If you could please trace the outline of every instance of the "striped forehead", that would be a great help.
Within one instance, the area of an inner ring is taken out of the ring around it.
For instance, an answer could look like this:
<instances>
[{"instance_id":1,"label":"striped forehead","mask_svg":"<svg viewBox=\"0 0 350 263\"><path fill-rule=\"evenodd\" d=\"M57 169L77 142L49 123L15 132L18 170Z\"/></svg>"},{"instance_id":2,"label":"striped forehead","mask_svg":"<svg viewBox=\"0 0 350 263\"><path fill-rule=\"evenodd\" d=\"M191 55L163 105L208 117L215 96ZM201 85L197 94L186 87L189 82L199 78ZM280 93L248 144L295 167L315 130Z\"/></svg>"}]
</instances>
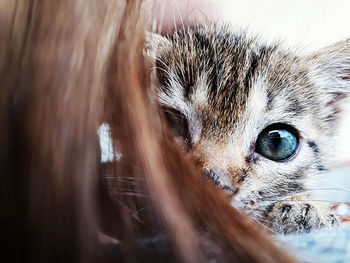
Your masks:
<instances>
[{"instance_id":1,"label":"striped forehead","mask_svg":"<svg viewBox=\"0 0 350 263\"><path fill-rule=\"evenodd\" d=\"M214 33L199 29L186 31L185 35L181 36L177 34L170 39L173 44L171 49L167 49L159 55L157 62L157 75L164 93L172 96L176 93L180 101L180 96L191 107L196 109L203 122L203 126L209 128L215 125L221 132L225 132L225 129L230 129L245 110L252 85L256 82L259 75L264 75L268 68L270 59L276 50L275 46L265 46L257 44L256 40L247 38L245 35L235 35L226 30L220 30Z\"/></svg>"}]
</instances>

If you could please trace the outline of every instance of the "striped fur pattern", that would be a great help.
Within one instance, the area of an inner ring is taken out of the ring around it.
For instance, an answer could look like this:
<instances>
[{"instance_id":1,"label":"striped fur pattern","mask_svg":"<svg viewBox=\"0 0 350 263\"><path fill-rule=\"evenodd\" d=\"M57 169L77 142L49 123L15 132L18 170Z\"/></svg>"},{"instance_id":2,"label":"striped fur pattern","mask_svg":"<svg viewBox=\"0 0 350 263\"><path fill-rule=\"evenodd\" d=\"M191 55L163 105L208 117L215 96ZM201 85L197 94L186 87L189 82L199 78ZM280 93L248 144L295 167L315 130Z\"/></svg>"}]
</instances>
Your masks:
<instances>
[{"instance_id":1,"label":"striped fur pattern","mask_svg":"<svg viewBox=\"0 0 350 263\"><path fill-rule=\"evenodd\" d=\"M148 35L147 54L154 59L156 76L155 86L158 92L159 103L168 110L172 110L185 118L189 144L187 152L215 184L229 193L232 200L232 205L251 215L254 219L267 225L271 230L284 233L309 231L316 228L334 225L338 220L327 205L313 200L312 191L322 179L322 173L331 167L332 148L335 126L338 120L339 106L342 100L350 90L350 40L345 41L308 56L299 56L277 44L271 45L261 44L258 38L249 36L243 32L232 32L228 26L195 26L175 31L172 35L164 36L153 34ZM285 161L275 161L267 159L255 152L255 143L258 135L266 127L275 123L287 124L295 128L300 138L298 150L292 157Z\"/></svg>"}]
</instances>

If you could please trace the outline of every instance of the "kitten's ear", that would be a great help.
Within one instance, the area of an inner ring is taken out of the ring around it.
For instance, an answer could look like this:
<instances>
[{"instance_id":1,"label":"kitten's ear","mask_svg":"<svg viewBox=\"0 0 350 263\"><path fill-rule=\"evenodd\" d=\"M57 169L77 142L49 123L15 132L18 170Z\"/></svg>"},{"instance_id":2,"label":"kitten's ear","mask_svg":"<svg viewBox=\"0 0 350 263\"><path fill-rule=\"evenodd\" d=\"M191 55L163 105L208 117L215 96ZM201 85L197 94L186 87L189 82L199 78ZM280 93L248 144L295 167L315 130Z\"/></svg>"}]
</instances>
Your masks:
<instances>
[{"instance_id":1,"label":"kitten's ear","mask_svg":"<svg viewBox=\"0 0 350 263\"><path fill-rule=\"evenodd\" d=\"M171 41L165 37L161 35L156 33L146 32L145 41L144 53L146 57L148 57L154 60L158 52L165 48L171 48Z\"/></svg>"},{"instance_id":2,"label":"kitten's ear","mask_svg":"<svg viewBox=\"0 0 350 263\"><path fill-rule=\"evenodd\" d=\"M310 68L311 77L322 90L322 93L326 95L327 104L337 103L350 95L350 39L349 39L323 49L315 53L308 57L308 60Z\"/></svg>"}]
</instances>

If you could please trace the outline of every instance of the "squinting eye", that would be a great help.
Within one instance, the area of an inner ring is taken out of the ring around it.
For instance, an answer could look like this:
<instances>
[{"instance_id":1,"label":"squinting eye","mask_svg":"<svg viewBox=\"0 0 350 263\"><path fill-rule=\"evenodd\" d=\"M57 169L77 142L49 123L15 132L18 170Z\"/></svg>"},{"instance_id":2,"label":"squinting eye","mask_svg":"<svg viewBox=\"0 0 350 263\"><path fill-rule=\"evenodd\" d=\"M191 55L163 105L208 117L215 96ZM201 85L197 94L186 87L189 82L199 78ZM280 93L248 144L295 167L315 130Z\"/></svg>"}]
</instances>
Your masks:
<instances>
[{"instance_id":1,"label":"squinting eye","mask_svg":"<svg viewBox=\"0 0 350 263\"><path fill-rule=\"evenodd\" d=\"M169 127L173 134L176 138L181 138L186 145L186 149L190 146L191 142L189 132L188 122L186 117L180 112L176 110L169 108L163 108L164 115Z\"/></svg>"},{"instance_id":2,"label":"squinting eye","mask_svg":"<svg viewBox=\"0 0 350 263\"><path fill-rule=\"evenodd\" d=\"M294 129L288 125L280 124L273 124L264 129L259 135L256 142L256 147L255 151L269 159L276 161L282 161L289 158L294 154L298 147L299 143L298 136Z\"/></svg>"}]
</instances>

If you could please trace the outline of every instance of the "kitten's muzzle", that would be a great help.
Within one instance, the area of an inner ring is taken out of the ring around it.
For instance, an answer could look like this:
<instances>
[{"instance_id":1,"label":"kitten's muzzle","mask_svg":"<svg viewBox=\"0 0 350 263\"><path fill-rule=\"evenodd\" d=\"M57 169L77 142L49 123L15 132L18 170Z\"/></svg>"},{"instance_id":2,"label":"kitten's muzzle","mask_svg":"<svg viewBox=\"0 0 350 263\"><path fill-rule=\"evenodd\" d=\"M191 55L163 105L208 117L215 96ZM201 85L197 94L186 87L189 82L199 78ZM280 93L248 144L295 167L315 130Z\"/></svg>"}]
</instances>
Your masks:
<instances>
[{"instance_id":1,"label":"kitten's muzzle","mask_svg":"<svg viewBox=\"0 0 350 263\"><path fill-rule=\"evenodd\" d=\"M232 197L234 195L238 192L238 188L235 187L226 183L225 180L228 176L227 174L223 173L221 173L213 169L211 169L205 168L204 171L211 181L215 183L218 188L224 191L227 195Z\"/></svg>"}]
</instances>

